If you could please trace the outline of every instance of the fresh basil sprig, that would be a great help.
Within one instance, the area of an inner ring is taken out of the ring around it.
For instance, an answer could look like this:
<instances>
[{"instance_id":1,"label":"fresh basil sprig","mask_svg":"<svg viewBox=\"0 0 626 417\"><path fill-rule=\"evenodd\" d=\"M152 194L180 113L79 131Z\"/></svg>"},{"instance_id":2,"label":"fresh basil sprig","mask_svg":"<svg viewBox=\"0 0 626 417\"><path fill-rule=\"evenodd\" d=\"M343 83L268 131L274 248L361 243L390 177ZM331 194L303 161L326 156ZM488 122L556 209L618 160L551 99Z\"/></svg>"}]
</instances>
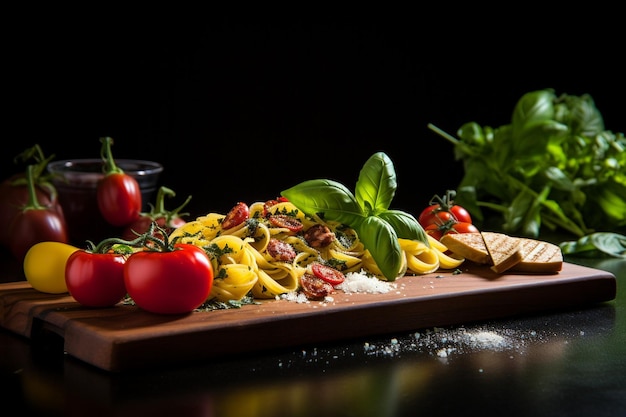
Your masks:
<instances>
[{"instance_id":1,"label":"fresh basil sprig","mask_svg":"<svg viewBox=\"0 0 626 417\"><path fill-rule=\"evenodd\" d=\"M417 240L429 245L428 239L423 228L411 214L402 211L389 209L397 188L396 174L391 159L382 151L371 156L362 167L356 185L354 194L342 184L332 180L320 179L305 181L282 192L281 195L286 198L300 210L306 214L341 223L354 229L387 280L392 282L398 277L404 261L398 238Z\"/></svg>"},{"instance_id":2,"label":"fresh basil sprig","mask_svg":"<svg viewBox=\"0 0 626 417\"><path fill-rule=\"evenodd\" d=\"M591 96L556 95L552 88L525 93L517 103L512 114L511 123L494 128L473 122L466 123L457 130L458 139L429 124L429 128L454 144L455 158L463 162L464 176L457 188L457 203L463 205L478 222L486 219L484 208L501 217L501 228L506 232L538 237L542 225L550 230L561 229L579 237L601 230L626 231L626 138L623 133L615 133L605 129L603 119Z\"/></svg>"}]
</instances>

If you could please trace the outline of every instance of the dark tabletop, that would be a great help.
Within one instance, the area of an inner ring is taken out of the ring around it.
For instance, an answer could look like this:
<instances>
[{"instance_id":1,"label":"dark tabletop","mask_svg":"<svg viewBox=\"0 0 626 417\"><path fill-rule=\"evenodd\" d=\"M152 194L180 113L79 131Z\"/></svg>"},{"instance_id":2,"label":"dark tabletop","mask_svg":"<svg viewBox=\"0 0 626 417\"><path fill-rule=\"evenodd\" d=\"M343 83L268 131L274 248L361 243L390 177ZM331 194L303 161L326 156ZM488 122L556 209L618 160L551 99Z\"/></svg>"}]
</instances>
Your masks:
<instances>
[{"instance_id":1,"label":"dark tabletop","mask_svg":"<svg viewBox=\"0 0 626 417\"><path fill-rule=\"evenodd\" d=\"M440 328L416 329L410 332L375 336L330 344L311 345L281 351L249 354L182 365L120 373L107 373L63 353L62 340L53 339L39 346L5 330L0 330L0 368L2 381L3 415L129 416L134 415L237 416L343 416L464 415L468 414L537 416L626 416L626 295L622 288L626 278L626 259L588 259L567 257L567 261L608 271L617 277L617 299L608 302L526 316ZM21 279L19 266L5 260L2 282Z\"/></svg>"}]
</instances>

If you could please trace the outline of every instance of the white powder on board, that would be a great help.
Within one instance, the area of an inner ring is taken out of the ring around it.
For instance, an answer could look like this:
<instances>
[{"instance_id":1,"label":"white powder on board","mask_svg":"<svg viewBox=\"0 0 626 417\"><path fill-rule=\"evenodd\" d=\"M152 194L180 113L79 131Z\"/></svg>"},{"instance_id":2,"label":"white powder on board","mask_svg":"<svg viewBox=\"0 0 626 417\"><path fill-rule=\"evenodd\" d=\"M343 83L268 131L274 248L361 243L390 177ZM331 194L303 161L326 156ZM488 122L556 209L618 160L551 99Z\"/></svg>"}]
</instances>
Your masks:
<instances>
[{"instance_id":1,"label":"white powder on board","mask_svg":"<svg viewBox=\"0 0 626 417\"><path fill-rule=\"evenodd\" d=\"M352 272L345 274L345 281L335 287L336 289L341 290L346 293L368 293L372 294L379 293L385 293L389 292L397 287L395 283L386 282L367 274L363 271L359 272Z\"/></svg>"}]
</instances>

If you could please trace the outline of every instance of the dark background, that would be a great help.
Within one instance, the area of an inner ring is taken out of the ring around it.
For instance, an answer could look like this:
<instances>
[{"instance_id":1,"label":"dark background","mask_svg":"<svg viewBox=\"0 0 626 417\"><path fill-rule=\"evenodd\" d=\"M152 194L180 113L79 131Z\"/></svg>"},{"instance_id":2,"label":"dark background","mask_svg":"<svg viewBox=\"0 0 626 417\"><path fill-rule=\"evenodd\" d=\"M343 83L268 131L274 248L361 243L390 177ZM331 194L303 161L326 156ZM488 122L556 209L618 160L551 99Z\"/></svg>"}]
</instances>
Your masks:
<instances>
[{"instance_id":1,"label":"dark background","mask_svg":"<svg viewBox=\"0 0 626 417\"><path fill-rule=\"evenodd\" d=\"M205 15L201 22L177 20L148 24L88 19L69 22L52 20L34 22L27 18L4 42L4 72L5 130L0 166L3 178L14 172L13 156L37 143L56 159L99 157L101 135L114 137L114 156L159 161L166 167L161 182L178 193L166 204L173 209L189 195L194 197L187 208L192 218L211 212L225 212L239 200L250 202L269 199L301 181L317 178L336 179L353 190L361 165L376 151L385 151L395 163L399 187L392 207L416 213L434 196L456 186L462 175L462 164L454 159L452 146L427 128L429 122L453 134L466 121L494 127L509 123L514 105L525 92L546 88L571 95L590 94L603 115L607 130L626 132L622 29L607 21L548 19L541 14L514 27L509 18L431 22L431 18L399 13L394 18L319 17L264 18Z\"/></svg>"}]
</instances>

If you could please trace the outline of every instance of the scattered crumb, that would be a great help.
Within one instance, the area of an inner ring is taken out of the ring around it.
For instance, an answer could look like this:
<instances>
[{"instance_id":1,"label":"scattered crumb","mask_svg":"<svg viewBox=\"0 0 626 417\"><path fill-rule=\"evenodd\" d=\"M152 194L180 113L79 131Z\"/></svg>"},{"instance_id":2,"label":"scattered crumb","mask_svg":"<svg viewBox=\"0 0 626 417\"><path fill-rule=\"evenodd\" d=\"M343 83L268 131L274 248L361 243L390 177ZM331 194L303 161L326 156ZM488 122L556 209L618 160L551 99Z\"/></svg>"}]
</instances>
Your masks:
<instances>
[{"instance_id":1,"label":"scattered crumb","mask_svg":"<svg viewBox=\"0 0 626 417\"><path fill-rule=\"evenodd\" d=\"M411 337L402 340L394 339L390 342L378 344L366 343L363 348L367 355L383 356L398 355L403 352L426 352L441 358L446 358L453 354L460 354L471 351L485 350L498 351L506 351L510 350L522 352L527 343L536 337L536 331L522 332L510 329L496 331L486 328L470 328L462 327L447 329L435 327L431 329L413 333Z\"/></svg>"},{"instance_id":2,"label":"scattered crumb","mask_svg":"<svg viewBox=\"0 0 626 417\"><path fill-rule=\"evenodd\" d=\"M292 302L301 303L308 303L310 302L307 298L304 293L295 291L291 291L291 292L286 293L276 297L278 299L280 299Z\"/></svg>"}]
</instances>

